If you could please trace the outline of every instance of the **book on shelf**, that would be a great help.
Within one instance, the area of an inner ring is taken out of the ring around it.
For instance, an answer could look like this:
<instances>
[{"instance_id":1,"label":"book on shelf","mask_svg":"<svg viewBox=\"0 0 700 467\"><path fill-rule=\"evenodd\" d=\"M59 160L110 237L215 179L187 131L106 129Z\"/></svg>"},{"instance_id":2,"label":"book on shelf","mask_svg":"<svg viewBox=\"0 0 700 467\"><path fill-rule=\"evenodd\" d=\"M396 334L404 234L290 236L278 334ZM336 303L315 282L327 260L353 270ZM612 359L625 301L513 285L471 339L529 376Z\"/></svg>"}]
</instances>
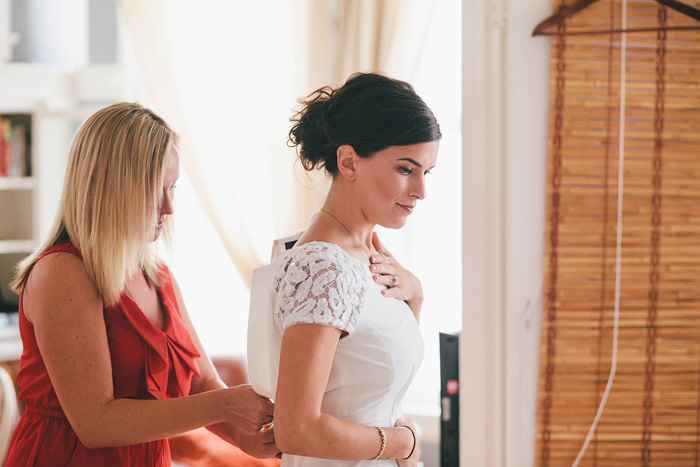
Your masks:
<instances>
[{"instance_id":1,"label":"book on shelf","mask_svg":"<svg viewBox=\"0 0 700 467\"><path fill-rule=\"evenodd\" d=\"M0 115L0 177L25 177L30 175L30 160L28 152L29 144L28 118L24 116L16 116Z\"/></svg>"}]
</instances>

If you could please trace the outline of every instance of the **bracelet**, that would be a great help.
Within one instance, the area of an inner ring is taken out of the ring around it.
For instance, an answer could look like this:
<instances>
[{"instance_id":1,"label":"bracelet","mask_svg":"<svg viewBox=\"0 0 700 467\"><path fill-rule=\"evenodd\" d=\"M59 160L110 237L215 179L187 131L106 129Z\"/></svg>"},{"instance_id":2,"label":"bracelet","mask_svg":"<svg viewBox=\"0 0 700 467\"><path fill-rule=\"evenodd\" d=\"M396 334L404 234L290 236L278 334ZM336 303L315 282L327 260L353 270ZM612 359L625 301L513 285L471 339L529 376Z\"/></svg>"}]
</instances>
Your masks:
<instances>
[{"instance_id":1,"label":"bracelet","mask_svg":"<svg viewBox=\"0 0 700 467\"><path fill-rule=\"evenodd\" d=\"M370 460L378 460L384 453L384 452L386 445L386 435L383 429L379 427L375 427L378 431L380 435L382 440L381 447L377 455L369 459Z\"/></svg>"},{"instance_id":2,"label":"bracelet","mask_svg":"<svg viewBox=\"0 0 700 467\"><path fill-rule=\"evenodd\" d=\"M410 458L413 454L415 450L416 444L416 436L414 430L409 427L410 426L404 425L399 425L399 426L407 428L412 433L413 437L413 446L410 453L407 457L403 458L403 460L406 460Z\"/></svg>"}]
</instances>

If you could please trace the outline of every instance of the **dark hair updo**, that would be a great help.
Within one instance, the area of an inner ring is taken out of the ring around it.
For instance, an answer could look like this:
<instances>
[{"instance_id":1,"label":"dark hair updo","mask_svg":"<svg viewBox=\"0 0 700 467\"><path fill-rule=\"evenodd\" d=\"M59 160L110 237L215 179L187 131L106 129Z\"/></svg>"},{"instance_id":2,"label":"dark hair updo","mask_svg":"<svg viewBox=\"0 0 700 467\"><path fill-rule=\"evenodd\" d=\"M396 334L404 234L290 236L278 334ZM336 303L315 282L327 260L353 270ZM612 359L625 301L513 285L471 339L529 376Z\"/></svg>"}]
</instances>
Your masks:
<instances>
[{"instance_id":1,"label":"dark hair updo","mask_svg":"<svg viewBox=\"0 0 700 467\"><path fill-rule=\"evenodd\" d=\"M351 145L360 157L371 157L376 153L391 146L409 145L437 140L442 136L435 115L408 83L372 73L354 73L341 88L322 87L298 102L305 106L290 119L294 124L289 133L289 146L296 146L302 164L306 170L324 167L332 175L337 174L337 147L346 144Z\"/></svg>"}]
</instances>

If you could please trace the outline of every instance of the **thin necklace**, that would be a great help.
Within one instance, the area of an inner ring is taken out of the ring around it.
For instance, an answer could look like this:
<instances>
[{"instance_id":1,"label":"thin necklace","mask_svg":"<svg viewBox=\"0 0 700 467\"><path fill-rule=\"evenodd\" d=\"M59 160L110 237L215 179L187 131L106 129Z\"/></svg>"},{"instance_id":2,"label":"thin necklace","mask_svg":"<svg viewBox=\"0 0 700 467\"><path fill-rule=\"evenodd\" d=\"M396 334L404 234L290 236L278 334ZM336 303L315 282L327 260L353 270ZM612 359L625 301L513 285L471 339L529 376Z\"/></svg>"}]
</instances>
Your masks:
<instances>
[{"instance_id":1,"label":"thin necklace","mask_svg":"<svg viewBox=\"0 0 700 467\"><path fill-rule=\"evenodd\" d=\"M328 211L323 208L320 208L321 211L325 213L331 217L343 227L348 233L357 246L359 246L365 250L368 253L368 257L371 257L372 255L371 251L361 242L359 242L346 225L335 216Z\"/></svg>"}]
</instances>

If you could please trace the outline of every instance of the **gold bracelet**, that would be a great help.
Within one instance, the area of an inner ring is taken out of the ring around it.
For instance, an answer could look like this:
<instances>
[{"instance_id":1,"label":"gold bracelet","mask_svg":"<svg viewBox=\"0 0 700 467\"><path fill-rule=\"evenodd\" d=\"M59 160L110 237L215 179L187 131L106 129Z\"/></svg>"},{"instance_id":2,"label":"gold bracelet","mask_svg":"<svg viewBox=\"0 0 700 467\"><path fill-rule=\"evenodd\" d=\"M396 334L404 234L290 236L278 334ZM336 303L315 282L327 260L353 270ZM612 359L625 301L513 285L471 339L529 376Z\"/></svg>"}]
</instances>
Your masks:
<instances>
[{"instance_id":1,"label":"gold bracelet","mask_svg":"<svg viewBox=\"0 0 700 467\"><path fill-rule=\"evenodd\" d=\"M375 427L378 431L380 435L382 440L381 447L377 455L369 459L370 460L376 460L380 459L384 452L386 445L386 435L383 429L379 427Z\"/></svg>"}]
</instances>

